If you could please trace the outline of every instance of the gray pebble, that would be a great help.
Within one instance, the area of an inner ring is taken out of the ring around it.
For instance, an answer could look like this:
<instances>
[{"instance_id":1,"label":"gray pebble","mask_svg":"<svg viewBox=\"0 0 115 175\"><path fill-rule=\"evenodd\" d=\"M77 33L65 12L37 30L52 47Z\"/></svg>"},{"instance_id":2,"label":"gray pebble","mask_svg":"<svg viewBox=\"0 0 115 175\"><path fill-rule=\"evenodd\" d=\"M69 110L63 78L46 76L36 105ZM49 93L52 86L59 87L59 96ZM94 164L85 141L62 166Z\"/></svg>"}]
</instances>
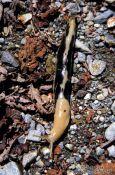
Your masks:
<instances>
[{"instance_id":1,"label":"gray pebble","mask_svg":"<svg viewBox=\"0 0 115 175\"><path fill-rule=\"evenodd\" d=\"M36 130L40 132L40 135L44 135L45 133L45 128L40 124L38 124L36 128Z\"/></svg>"},{"instance_id":2,"label":"gray pebble","mask_svg":"<svg viewBox=\"0 0 115 175\"><path fill-rule=\"evenodd\" d=\"M12 65L12 66L17 68L19 65L18 60L15 59L14 56L11 55L9 51L3 51L2 53L1 60L3 63L7 63L11 65Z\"/></svg>"},{"instance_id":3,"label":"gray pebble","mask_svg":"<svg viewBox=\"0 0 115 175\"><path fill-rule=\"evenodd\" d=\"M3 166L0 170L0 175L15 175L13 174L17 175L21 175L22 174L18 166L15 162L12 161Z\"/></svg>"},{"instance_id":4,"label":"gray pebble","mask_svg":"<svg viewBox=\"0 0 115 175\"><path fill-rule=\"evenodd\" d=\"M115 46L115 39L113 35L108 34L106 35L105 36L105 41L108 45L109 43L109 46Z\"/></svg>"},{"instance_id":5,"label":"gray pebble","mask_svg":"<svg viewBox=\"0 0 115 175\"><path fill-rule=\"evenodd\" d=\"M111 109L114 115L115 115L115 101L114 101L111 107Z\"/></svg>"},{"instance_id":6,"label":"gray pebble","mask_svg":"<svg viewBox=\"0 0 115 175\"><path fill-rule=\"evenodd\" d=\"M27 44L26 43L26 37L24 38L22 38L21 43L23 45Z\"/></svg>"},{"instance_id":7,"label":"gray pebble","mask_svg":"<svg viewBox=\"0 0 115 175\"><path fill-rule=\"evenodd\" d=\"M4 38L0 38L0 44L2 44L6 41L5 40Z\"/></svg>"},{"instance_id":8,"label":"gray pebble","mask_svg":"<svg viewBox=\"0 0 115 175\"><path fill-rule=\"evenodd\" d=\"M113 122L106 130L105 132L105 136L107 140L112 140L115 136L115 122Z\"/></svg>"},{"instance_id":9,"label":"gray pebble","mask_svg":"<svg viewBox=\"0 0 115 175\"><path fill-rule=\"evenodd\" d=\"M73 3L69 2L65 8L72 14L75 14L80 13L81 10L78 3Z\"/></svg>"},{"instance_id":10,"label":"gray pebble","mask_svg":"<svg viewBox=\"0 0 115 175\"><path fill-rule=\"evenodd\" d=\"M39 142L41 140L40 135L41 137L41 132L38 130L30 130L26 138L27 140L32 141Z\"/></svg>"},{"instance_id":11,"label":"gray pebble","mask_svg":"<svg viewBox=\"0 0 115 175\"><path fill-rule=\"evenodd\" d=\"M112 10L108 9L108 10L104 12L97 15L94 19L95 23L97 23L101 24L105 22L106 22L109 17L114 15L114 12Z\"/></svg>"},{"instance_id":12,"label":"gray pebble","mask_svg":"<svg viewBox=\"0 0 115 175\"><path fill-rule=\"evenodd\" d=\"M109 157L110 156L115 158L115 146L113 145L108 148L107 149L109 153Z\"/></svg>"},{"instance_id":13,"label":"gray pebble","mask_svg":"<svg viewBox=\"0 0 115 175\"><path fill-rule=\"evenodd\" d=\"M86 58L85 54L81 52L78 52L78 61L82 63L85 62L85 58Z\"/></svg>"},{"instance_id":14,"label":"gray pebble","mask_svg":"<svg viewBox=\"0 0 115 175\"><path fill-rule=\"evenodd\" d=\"M99 147L98 148L97 146L96 151L97 156L101 156L104 152L104 149L103 149Z\"/></svg>"},{"instance_id":15,"label":"gray pebble","mask_svg":"<svg viewBox=\"0 0 115 175\"><path fill-rule=\"evenodd\" d=\"M32 116L29 114L20 113L22 114L21 115L23 119L25 122L26 123L31 123L32 119Z\"/></svg>"},{"instance_id":16,"label":"gray pebble","mask_svg":"<svg viewBox=\"0 0 115 175\"><path fill-rule=\"evenodd\" d=\"M32 151L26 154L24 154L22 162L22 165L25 167L29 164L35 159L36 159L37 155L37 150L33 150L35 151Z\"/></svg>"}]
</instances>

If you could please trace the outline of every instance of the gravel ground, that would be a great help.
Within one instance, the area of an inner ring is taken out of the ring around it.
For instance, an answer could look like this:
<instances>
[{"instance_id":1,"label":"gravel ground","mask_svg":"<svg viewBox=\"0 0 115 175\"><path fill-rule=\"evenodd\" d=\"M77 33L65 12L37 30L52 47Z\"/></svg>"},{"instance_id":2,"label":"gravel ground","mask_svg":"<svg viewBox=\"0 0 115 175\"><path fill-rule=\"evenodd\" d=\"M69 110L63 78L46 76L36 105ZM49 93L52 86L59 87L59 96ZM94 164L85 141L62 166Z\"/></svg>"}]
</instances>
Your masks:
<instances>
[{"instance_id":1,"label":"gravel ground","mask_svg":"<svg viewBox=\"0 0 115 175\"><path fill-rule=\"evenodd\" d=\"M80 1L75 0L69 1L58 0L54 1L43 1L41 4L40 1L17 1L1 0L0 3L0 67L0 105L1 117L0 134L0 160L1 164L0 171L0 175L13 175L14 173L18 175L39 175L43 174L50 175L102 175L113 175L115 171L115 94L114 87L115 71L114 67L115 63L115 41L114 37L115 31L115 13L114 11L115 1L108 0L102 1L90 1L86 0ZM66 28L66 23L70 15L77 17L78 24L76 35L73 70L71 82L72 86L71 101L71 120L69 125L63 136L54 145L54 154L53 159L50 158L49 144L43 140L41 136L49 133L53 125L54 104L52 87L55 73L55 59L59 45ZM29 14L22 20L20 18L22 14ZM16 117L11 116L16 112ZM7 112L7 108L11 110L11 112ZM50 12L47 10L50 6ZM2 11L4 8L4 14Z\"/></svg>"}]
</instances>

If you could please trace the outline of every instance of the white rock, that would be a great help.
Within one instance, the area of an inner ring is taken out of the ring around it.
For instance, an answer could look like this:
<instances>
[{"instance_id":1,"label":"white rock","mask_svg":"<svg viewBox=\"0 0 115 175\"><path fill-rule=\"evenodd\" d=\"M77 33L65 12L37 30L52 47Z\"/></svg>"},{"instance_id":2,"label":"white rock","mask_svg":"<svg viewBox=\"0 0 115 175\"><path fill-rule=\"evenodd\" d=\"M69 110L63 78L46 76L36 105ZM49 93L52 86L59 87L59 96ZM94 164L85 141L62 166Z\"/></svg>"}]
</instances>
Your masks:
<instances>
[{"instance_id":1,"label":"white rock","mask_svg":"<svg viewBox=\"0 0 115 175\"><path fill-rule=\"evenodd\" d=\"M115 115L115 101L114 101L111 107L111 109L114 115Z\"/></svg>"},{"instance_id":2,"label":"white rock","mask_svg":"<svg viewBox=\"0 0 115 175\"><path fill-rule=\"evenodd\" d=\"M115 136L115 122L114 122L106 129L105 134L105 136L108 141L113 139Z\"/></svg>"},{"instance_id":3,"label":"white rock","mask_svg":"<svg viewBox=\"0 0 115 175\"><path fill-rule=\"evenodd\" d=\"M87 93L84 98L86 100L90 100L91 98L91 93Z\"/></svg>"},{"instance_id":4,"label":"white rock","mask_svg":"<svg viewBox=\"0 0 115 175\"><path fill-rule=\"evenodd\" d=\"M102 115L99 119L102 123L105 119Z\"/></svg>"},{"instance_id":5,"label":"white rock","mask_svg":"<svg viewBox=\"0 0 115 175\"><path fill-rule=\"evenodd\" d=\"M98 94L97 97L98 101L99 99L100 101L105 99L105 98L103 94Z\"/></svg>"},{"instance_id":6,"label":"white rock","mask_svg":"<svg viewBox=\"0 0 115 175\"><path fill-rule=\"evenodd\" d=\"M104 70L106 67L106 62L100 60L96 60L96 58L94 61L90 60L88 66L90 73L94 76L100 75Z\"/></svg>"},{"instance_id":7,"label":"white rock","mask_svg":"<svg viewBox=\"0 0 115 175\"><path fill-rule=\"evenodd\" d=\"M82 43L80 40L76 39L75 43L75 47L89 53L91 53L91 50L85 45L87 44Z\"/></svg>"},{"instance_id":8,"label":"white rock","mask_svg":"<svg viewBox=\"0 0 115 175\"><path fill-rule=\"evenodd\" d=\"M45 155L49 154L50 152L49 148L45 147L43 147L41 151L42 154Z\"/></svg>"},{"instance_id":9,"label":"white rock","mask_svg":"<svg viewBox=\"0 0 115 175\"><path fill-rule=\"evenodd\" d=\"M66 144L65 147L70 150L73 150L73 145L71 144Z\"/></svg>"},{"instance_id":10,"label":"white rock","mask_svg":"<svg viewBox=\"0 0 115 175\"><path fill-rule=\"evenodd\" d=\"M12 2L12 0L2 0L2 3L7 3Z\"/></svg>"},{"instance_id":11,"label":"white rock","mask_svg":"<svg viewBox=\"0 0 115 175\"><path fill-rule=\"evenodd\" d=\"M108 148L107 149L109 153L109 157L110 156L115 158L115 146L113 145Z\"/></svg>"},{"instance_id":12,"label":"white rock","mask_svg":"<svg viewBox=\"0 0 115 175\"><path fill-rule=\"evenodd\" d=\"M103 88L102 91L104 97L107 97L108 95L108 89L107 88Z\"/></svg>"},{"instance_id":13,"label":"white rock","mask_svg":"<svg viewBox=\"0 0 115 175\"><path fill-rule=\"evenodd\" d=\"M18 20L22 22L24 24L31 20L32 18L32 14L31 13L27 13L27 14L20 15L18 18Z\"/></svg>"},{"instance_id":14,"label":"white rock","mask_svg":"<svg viewBox=\"0 0 115 175\"><path fill-rule=\"evenodd\" d=\"M40 135L41 137L41 132L40 134L39 130L30 130L26 138L26 140L39 142L41 140Z\"/></svg>"},{"instance_id":15,"label":"white rock","mask_svg":"<svg viewBox=\"0 0 115 175\"><path fill-rule=\"evenodd\" d=\"M42 168L43 166L44 168L44 163L41 159L37 161L36 164L38 166Z\"/></svg>"},{"instance_id":16,"label":"white rock","mask_svg":"<svg viewBox=\"0 0 115 175\"><path fill-rule=\"evenodd\" d=\"M71 82L71 83L76 84L74 83L78 83L79 79L77 77L73 77L72 75Z\"/></svg>"},{"instance_id":17,"label":"white rock","mask_svg":"<svg viewBox=\"0 0 115 175\"><path fill-rule=\"evenodd\" d=\"M22 165L25 167L33 161L37 156L37 150L33 150L35 151L32 151L28 153L23 156Z\"/></svg>"},{"instance_id":18,"label":"white rock","mask_svg":"<svg viewBox=\"0 0 115 175\"><path fill-rule=\"evenodd\" d=\"M111 3L115 2L115 0L105 0L106 2Z\"/></svg>"}]
</instances>

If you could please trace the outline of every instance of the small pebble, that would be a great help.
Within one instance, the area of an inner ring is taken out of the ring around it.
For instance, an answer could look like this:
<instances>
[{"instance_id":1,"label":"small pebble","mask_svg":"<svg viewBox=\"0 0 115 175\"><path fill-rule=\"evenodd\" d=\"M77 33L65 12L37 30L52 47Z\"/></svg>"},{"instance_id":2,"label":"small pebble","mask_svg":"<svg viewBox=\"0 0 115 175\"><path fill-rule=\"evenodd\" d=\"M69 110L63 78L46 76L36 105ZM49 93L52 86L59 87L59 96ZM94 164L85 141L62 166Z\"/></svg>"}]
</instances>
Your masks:
<instances>
[{"instance_id":1,"label":"small pebble","mask_svg":"<svg viewBox=\"0 0 115 175\"><path fill-rule=\"evenodd\" d=\"M113 145L108 148L107 149L109 153L109 157L110 156L115 158L115 146Z\"/></svg>"},{"instance_id":2,"label":"small pebble","mask_svg":"<svg viewBox=\"0 0 115 175\"><path fill-rule=\"evenodd\" d=\"M91 98L91 93L87 93L84 98L86 100L90 100Z\"/></svg>"},{"instance_id":3,"label":"small pebble","mask_svg":"<svg viewBox=\"0 0 115 175\"><path fill-rule=\"evenodd\" d=\"M50 153L50 152L49 148L45 147L43 147L41 151L41 152L44 156Z\"/></svg>"},{"instance_id":4,"label":"small pebble","mask_svg":"<svg viewBox=\"0 0 115 175\"><path fill-rule=\"evenodd\" d=\"M98 148L97 146L96 151L97 156L101 156L104 152L104 149L103 149L99 147Z\"/></svg>"},{"instance_id":5,"label":"small pebble","mask_svg":"<svg viewBox=\"0 0 115 175\"><path fill-rule=\"evenodd\" d=\"M66 144L65 147L70 150L72 151L73 149L73 145L71 144Z\"/></svg>"},{"instance_id":6,"label":"small pebble","mask_svg":"<svg viewBox=\"0 0 115 175\"><path fill-rule=\"evenodd\" d=\"M27 140L32 141L38 142L42 139L38 136L41 136L41 132L38 130L30 130L26 138Z\"/></svg>"},{"instance_id":7,"label":"small pebble","mask_svg":"<svg viewBox=\"0 0 115 175\"><path fill-rule=\"evenodd\" d=\"M115 115L115 101L114 101L111 107L111 109L114 115Z\"/></svg>"},{"instance_id":8,"label":"small pebble","mask_svg":"<svg viewBox=\"0 0 115 175\"><path fill-rule=\"evenodd\" d=\"M94 61L90 60L88 65L89 69L89 70L93 76L95 76L99 75L105 70L106 66L106 62L105 61L97 60L95 59Z\"/></svg>"},{"instance_id":9,"label":"small pebble","mask_svg":"<svg viewBox=\"0 0 115 175\"><path fill-rule=\"evenodd\" d=\"M29 164L35 159L36 159L37 155L37 150L33 150L35 151L32 151L26 154L24 154L22 162L22 165L25 167Z\"/></svg>"},{"instance_id":10,"label":"small pebble","mask_svg":"<svg viewBox=\"0 0 115 175\"><path fill-rule=\"evenodd\" d=\"M16 68L19 66L18 60L16 60L12 54L8 51L3 51L2 53L1 60L3 63L7 63L11 65Z\"/></svg>"},{"instance_id":11,"label":"small pebble","mask_svg":"<svg viewBox=\"0 0 115 175\"><path fill-rule=\"evenodd\" d=\"M105 138L108 140L112 140L115 136L115 122L114 122L106 129L105 134Z\"/></svg>"}]
</instances>

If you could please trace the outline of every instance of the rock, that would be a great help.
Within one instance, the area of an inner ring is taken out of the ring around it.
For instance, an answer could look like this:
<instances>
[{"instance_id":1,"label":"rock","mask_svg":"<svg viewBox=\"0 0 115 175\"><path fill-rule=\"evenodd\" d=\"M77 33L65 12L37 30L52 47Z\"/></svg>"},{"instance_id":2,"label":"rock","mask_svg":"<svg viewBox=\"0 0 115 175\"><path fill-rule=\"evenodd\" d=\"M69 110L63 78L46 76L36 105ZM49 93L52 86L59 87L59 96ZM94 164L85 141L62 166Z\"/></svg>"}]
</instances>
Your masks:
<instances>
[{"instance_id":1,"label":"rock","mask_svg":"<svg viewBox=\"0 0 115 175\"><path fill-rule=\"evenodd\" d=\"M85 45L87 44L82 43L80 40L76 39L75 43L75 47L82 50L83 51L90 53L91 53L91 50Z\"/></svg>"},{"instance_id":2,"label":"rock","mask_svg":"<svg viewBox=\"0 0 115 175\"><path fill-rule=\"evenodd\" d=\"M108 9L108 10L102 13L101 13L94 18L95 23L97 23L101 24L107 21L108 18L114 15L114 12L113 11Z\"/></svg>"},{"instance_id":3,"label":"rock","mask_svg":"<svg viewBox=\"0 0 115 175\"><path fill-rule=\"evenodd\" d=\"M107 149L109 153L109 157L110 156L115 158L115 146L113 145L108 148Z\"/></svg>"},{"instance_id":4,"label":"rock","mask_svg":"<svg viewBox=\"0 0 115 175\"><path fill-rule=\"evenodd\" d=\"M104 95L102 94L98 94L97 96L97 100L99 100L100 101L105 99Z\"/></svg>"},{"instance_id":5,"label":"rock","mask_svg":"<svg viewBox=\"0 0 115 175\"><path fill-rule=\"evenodd\" d=\"M37 166L41 168L44 167L44 163L40 158L36 163Z\"/></svg>"},{"instance_id":6,"label":"rock","mask_svg":"<svg viewBox=\"0 0 115 175\"><path fill-rule=\"evenodd\" d=\"M106 2L111 3L115 2L115 0L105 0Z\"/></svg>"},{"instance_id":7,"label":"rock","mask_svg":"<svg viewBox=\"0 0 115 175\"><path fill-rule=\"evenodd\" d=\"M105 41L108 45L109 43L109 46L115 46L115 39L113 35L108 34L106 35L105 36Z\"/></svg>"},{"instance_id":8,"label":"rock","mask_svg":"<svg viewBox=\"0 0 115 175\"><path fill-rule=\"evenodd\" d=\"M76 57L78 57L78 61L82 63L85 62L85 58L86 58L85 54L81 52L78 52L78 56Z\"/></svg>"},{"instance_id":9,"label":"rock","mask_svg":"<svg viewBox=\"0 0 115 175\"><path fill-rule=\"evenodd\" d=\"M26 140L38 142L41 140L40 135L41 137L41 132L38 130L30 130L26 138Z\"/></svg>"},{"instance_id":10,"label":"rock","mask_svg":"<svg viewBox=\"0 0 115 175\"><path fill-rule=\"evenodd\" d=\"M25 144L26 143L26 139L25 135L23 135L18 138L18 142L21 144Z\"/></svg>"},{"instance_id":11,"label":"rock","mask_svg":"<svg viewBox=\"0 0 115 175\"><path fill-rule=\"evenodd\" d=\"M40 135L44 135L45 134L45 130L43 126L40 124L38 124L36 128L37 131L39 131Z\"/></svg>"},{"instance_id":12,"label":"rock","mask_svg":"<svg viewBox=\"0 0 115 175\"><path fill-rule=\"evenodd\" d=\"M2 0L2 3L8 3L12 2L12 0Z\"/></svg>"},{"instance_id":13,"label":"rock","mask_svg":"<svg viewBox=\"0 0 115 175\"><path fill-rule=\"evenodd\" d=\"M71 144L66 144L65 146L67 149L72 151L73 149L73 145Z\"/></svg>"},{"instance_id":14,"label":"rock","mask_svg":"<svg viewBox=\"0 0 115 175\"><path fill-rule=\"evenodd\" d=\"M24 154L22 162L22 165L25 167L29 164L34 160L36 159L38 152L37 154L37 150L33 150L35 151L32 151L26 154Z\"/></svg>"},{"instance_id":15,"label":"rock","mask_svg":"<svg viewBox=\"0 0 115 175\"><path fill-rule=\"evenodd\" d=\"M99 147L98 148L97 146L96 151L97 156L101 156L104 152L104 149L103 149Z\"/></svg>"},{"instance_id":16,"label":"rock","mask_svg":"<svg viewBox=\"0 0 115 175\"><path fill-rule=\"evenodd\" d=\"M1 170L0 168L0 175L15 175L13 174L18 175L22 175L22 173L19 168L17 164L14 162L12 161L8 163L1 168L0 166Z\"/></svg>"},{"instance_id":17,"label":"rock","mask_svg":"<svg viewBox=\"0 0 115 175\"><path fill-rule=\"evenodd\" d=\"M90 100L91 98L91 93L87 93L84 98L86 100Z\"/></svg>"},{"instance_id":18,"label":"rock","mask_svg":"<svg viewBox=\"0 0 115 175\"><path fill-rule=\"evenodd\" d=\"M90 11L89 11L86 18L85 17L84 21L92 21L94 18L93 13Z\"/></svg>"},{"instance_id":19,"label":"rock","mask_svg":"<svg viewBox=\"0 0 115 175\"><path fill-rule=\"evenodd\" d=\"M105 133L105 137L108 141L113 139L115 136L115 122L114 122L106 129Z\"/></svg>"},{"instance_id":20,"label":"rock","mask_svg":"<svg viewBox=\"0 0 115 175\"><path fill-rule=\"evenodd\" d=\"M22 111L21 115L23 119L25 122L26 123L31 123L32 119L32 116L29 114L24 114Z\"/></svg>"},{"instance_id":21,"label":"rock","mask_svg":"<svg viewBox=\"0 0 115 175\"><path fill-rule=\"evenodd\" d=\"M111 17L107 20L107 26L108 28L115 27L115 16Z\"/></svg>"},{"instance_id":22,"label":"rock","mask_svg":"<svg viewBox=\"0 0 115 175\"><path fill-rule=\"evenodd\" d=\"M21 44L24 45L25 45L27 40L25 36L23 39L22 37Z\"/></svg>"},{"instance_id":23,"label":"rock","mask_svg":"<svg viewBox=\"0 0 115 175\"><path fill-rule=\"evenodd\" d=\"M9 51L3 51L2 53L1 60L3 63L7 63L11 65L12 66L17 68L19 65L18 61L11 55Z\"/></svg>"},{"instance_id":24,"label":"rock","mask_svg":"<svg viewBox=\"0 0 115 175\"><path fill-rule=\"evenodd\" d=\"M115 101L114 101L111 107L111 109L114 115L115 115Z\"/></svg>"},{"instance_id":25,"label":"rock","mask_svg":"<svg viewBox=\"0 0 115 175\"><path fill-rule=\"evenodd\" d=\"M91 59L88 63L88 67L90 72L93 76L98 76L99 75L105 70L106 66L106 62L100 60L96 60L96 58L93 62Z\"/></svg>"},{"instance_id":26,"label":"rock","mask_svg":"<svg viewBox=\"0 0 115 175\"><path fill-rule=\"evenodd\" d=\"M32 14L31 13L28 13L18 16L18 20L22 22L24 24L25 24L32 19Z\"/></svg>"},{"instance_id":27,"label":"rock","mask_svg":"<svg viewBox=\"0 0 115 175\"><path fill-rule=\"evenodd\" d=\"M81 10L78 3L73 3L69 2L65 8L72 14L75 14L80 13Z\"/></svg>"},{"instance_id":28,"label":"rock","mask_svg":"<svg viewBox=\"0 0 115 175\"><path fill-rule=\"evenodd\" d=\"M41 151L41 152L44 156L50 153L50 152L49 148L45 147L43 147Z\"/></svg>"},{"instance_id":29,"label":"rock","mask_svg":"<svg viewBox=\"0 0 115 175\"><path fill-rule=\"evenodd\" d=\"M87 93L85 90L78 90L77 95L76 93L77 97L78 98L84 98Z\"/></svg>"},{"instance_id":30,"label":"rock","mask_svg":"<svg viewBox=\"0 0 115 175\"><path fill-rule=\"evenodd\" d=\"M0 44L2 44L6 41L5 40L4 38L0 38Z\"/></svg>"},{"instance_id":31,"label":"rock","mask_svg":"<svg viewBox=\"0 0 115 175\"><path fill-rule=\"evenodd\" d=\"M79 82L79 79L77 77L73 77L72 75L71 82L73 84L75 84Z\"/></svg>"}]
</instances>

